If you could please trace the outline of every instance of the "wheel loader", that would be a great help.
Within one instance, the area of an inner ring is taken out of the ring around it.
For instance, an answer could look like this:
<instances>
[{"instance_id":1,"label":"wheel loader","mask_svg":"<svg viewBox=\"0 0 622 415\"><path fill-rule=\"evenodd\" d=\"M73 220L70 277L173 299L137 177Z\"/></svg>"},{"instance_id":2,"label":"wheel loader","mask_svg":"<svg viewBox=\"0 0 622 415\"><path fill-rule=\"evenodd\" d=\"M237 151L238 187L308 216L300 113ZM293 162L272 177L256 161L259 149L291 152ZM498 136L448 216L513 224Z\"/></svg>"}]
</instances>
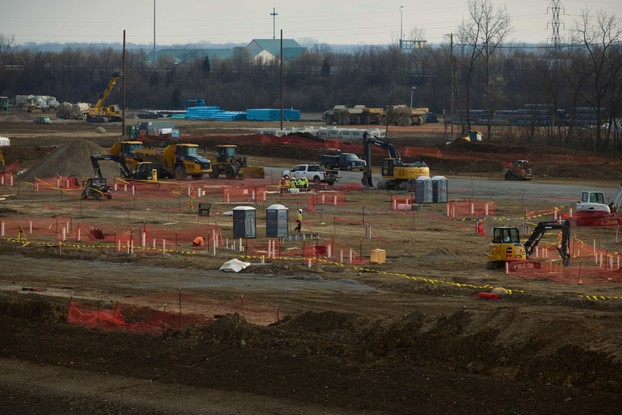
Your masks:
<instances>
[{"instance_id":1,"label":"wheel loader","mask_svg":"<svg viewBox=\"0 0 622 415\"><path fill-rule=\"evenodd\" d=\"M265 178L265 172L263 167L252 167L248 165L246 157L238 157L237 145L225 144L217 146L216 160L212 160L212 171L210 175L213 178L217 178L223 173L227 179L234 179L238 177L243 178Z\"/></svg>"}]
</instances>

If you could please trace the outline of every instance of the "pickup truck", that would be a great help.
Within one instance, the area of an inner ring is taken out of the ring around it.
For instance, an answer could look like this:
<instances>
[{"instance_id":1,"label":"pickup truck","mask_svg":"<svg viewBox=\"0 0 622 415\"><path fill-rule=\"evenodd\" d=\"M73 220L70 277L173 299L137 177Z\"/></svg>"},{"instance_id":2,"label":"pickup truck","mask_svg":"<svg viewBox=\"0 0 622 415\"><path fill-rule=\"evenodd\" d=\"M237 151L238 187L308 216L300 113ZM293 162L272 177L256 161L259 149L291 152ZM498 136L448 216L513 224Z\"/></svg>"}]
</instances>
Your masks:
<instances>
[{"instance_id":1,"label":"pickup truck","mask_svg":"<svg viewBox=\"0 0 622 415\"><path fill-rule=\"evenodd\" d=\"M327 169L353 170L356 169L363 171L366 166L366 162L353 153L342 153L338 155L323 155L320 160L320 164Z\"/></svg>"},{"instance_id":2,"label":"pickup truck","mask_svg":"<svg viewBox=\"0 0 622 415\"><path fill-rule=\"evenodd\" d=\"M314 184L325 183L331 186L337 181L338 175L336 171L326 170L322 168L320 164L299 164L288 170L282 171L282 176L286 175L291 179L298 179L303 177L307 178L309 182Z\"/></svg>"}]
</instances>

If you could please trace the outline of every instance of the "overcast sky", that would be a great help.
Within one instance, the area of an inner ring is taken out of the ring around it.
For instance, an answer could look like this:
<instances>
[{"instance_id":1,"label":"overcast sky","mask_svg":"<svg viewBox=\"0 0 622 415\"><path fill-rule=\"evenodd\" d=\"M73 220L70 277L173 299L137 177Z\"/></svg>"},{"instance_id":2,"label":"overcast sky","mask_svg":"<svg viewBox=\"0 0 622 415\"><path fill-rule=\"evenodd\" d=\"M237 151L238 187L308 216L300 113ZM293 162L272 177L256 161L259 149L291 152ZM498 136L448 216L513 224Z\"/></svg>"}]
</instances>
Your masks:
<instances>
[{"instance_id":1,"label":"overcast sky","mask_svg":"<svg viewBox=\"0 0 622 415\"><path fill-rule=\"evenodd\" d=\"M153 45L154 31L154 2L156 14L156 45L168 45L201 42L246 44L255 38L279 38L281 29L284 37L305 43L350 44L387 44L397 42L403 32L403 39L411 39L415 29L423 33L426 41L437 44L446 40L445 34L456 33L461 22L468 17L467 0L410 1L382 0L270 0L102 0L28 0L24 3L14 0L0 0L0 34L14 37L16 44L54 42L122 42L124 29L127 43ZM496 6L506 6L512 20L513 31L508 40L530 42L546 42L551 36L552 0L492 0ZM622 0L560 0L555 2L562 5L560 35L564 38L586 6L594 12L601 10L622 20ZM273 7L277 14L272 20Z\"/></svg>"}]
</instances>

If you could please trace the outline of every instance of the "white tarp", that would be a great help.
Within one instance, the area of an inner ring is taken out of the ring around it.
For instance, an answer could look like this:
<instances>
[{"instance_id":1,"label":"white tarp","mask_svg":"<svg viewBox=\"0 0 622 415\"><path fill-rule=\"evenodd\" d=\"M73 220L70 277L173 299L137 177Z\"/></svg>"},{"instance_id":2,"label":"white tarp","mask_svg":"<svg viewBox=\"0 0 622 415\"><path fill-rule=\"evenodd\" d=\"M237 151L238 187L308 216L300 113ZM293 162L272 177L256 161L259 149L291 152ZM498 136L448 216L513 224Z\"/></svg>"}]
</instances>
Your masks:
<instances>
[{"instance_id":1,"label":"white tarp","mask_svg":"<svg viewBox=\"0 0 622 415\"><path fill-rule=\"evenodd\" d=\"M0 147L5 146L10 146L10 140L9 138L0 136Z\"/></svg>"},{"instance_id":2,"label":"white tarp","mask_svg":"<svg viewBox=\"0 0 622 415\"><path fill-rule=\"evenodd\" d=\"M224 272L239 272L244 269L251 265L250 264L249 262L244 262L237 259L233 259L224 263L219 269L220 270Z\"/></svg>"}]
</instances>

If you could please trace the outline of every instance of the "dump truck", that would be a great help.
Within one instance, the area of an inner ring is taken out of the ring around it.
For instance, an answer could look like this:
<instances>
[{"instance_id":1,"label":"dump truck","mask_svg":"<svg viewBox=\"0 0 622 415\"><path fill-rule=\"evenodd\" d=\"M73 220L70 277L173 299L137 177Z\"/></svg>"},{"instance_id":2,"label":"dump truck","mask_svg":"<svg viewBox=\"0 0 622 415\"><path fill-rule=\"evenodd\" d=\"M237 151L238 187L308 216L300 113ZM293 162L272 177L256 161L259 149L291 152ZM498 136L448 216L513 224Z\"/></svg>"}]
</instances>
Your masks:
<instances>
[{"instance_id":1,"label":"dump truck","mask_svg":"<svg viewBox=\"0 0 622 415\"><path fill-rule=\"evenodd\" d=\"M136 169L136 166L141 162L140 158L136 156L136 150L142 149L143 145L142 141L131 141L127 140L125 141L120 141L114 144L109 149L109 153L115 156L122 157L126 165L131 169Z\"/></svg>"},{"instance_id":2,"label":"dump truck","mask_svg":"<svg viewBox=\"0 0 622 415\"><path fill-rule=\"evenodd\" d=\"M331 125L334 123L340 125L360 125L381 124L385 114L383 108L371 108L364 105L356 105L353 107L348 107L344 105L337 105L323 113L322 118L327 125Z\"/></svg>"},{"instance_id":3,"label":"dump truck","mask_svg":"<svg viewBox=\"0 0 622 415\"><path fill-rule=\"evenodd\" d=\"M158 170L158 177L182 179L189 177L198 178L212 172L211 163L209 159L198 154L198 144L183 143L179 144L171 144L163 149L149 149L139 148L135 150L135 155L138 160L142 162L149 162L153 163L154 168Z\"/></svg>"},{"instance_id":4,"label":"dump truck","mask_svg":"<svg viewBox=\"0 0 622 415\"><path fill-rule=\"evenodd\" d=\"M425 124L429 113L430 113L429 108L426 107L422 108L412 108L407 105L393 105L388 107L386 114L387 118L383 120L382 124L386 125L388 123L392 125L402 126L421 125Z\"/></svg>"},{"instance_id":5,"label":"dump truck","mask_svg":"<svg viewBox=\"0 0 622 415\"><path fill-rule=\"evenodd\" d=\"M209 175L213 178L217 178L220 174L224 174L228 179L243 178L265 178L265 171L263 167L257 167L249 166L246 157L242 157L238 156L238 149L237 145L227 144L217 145L217 152L215 160L211 160L212 173Z\"/></svg>"}]
</instances>

